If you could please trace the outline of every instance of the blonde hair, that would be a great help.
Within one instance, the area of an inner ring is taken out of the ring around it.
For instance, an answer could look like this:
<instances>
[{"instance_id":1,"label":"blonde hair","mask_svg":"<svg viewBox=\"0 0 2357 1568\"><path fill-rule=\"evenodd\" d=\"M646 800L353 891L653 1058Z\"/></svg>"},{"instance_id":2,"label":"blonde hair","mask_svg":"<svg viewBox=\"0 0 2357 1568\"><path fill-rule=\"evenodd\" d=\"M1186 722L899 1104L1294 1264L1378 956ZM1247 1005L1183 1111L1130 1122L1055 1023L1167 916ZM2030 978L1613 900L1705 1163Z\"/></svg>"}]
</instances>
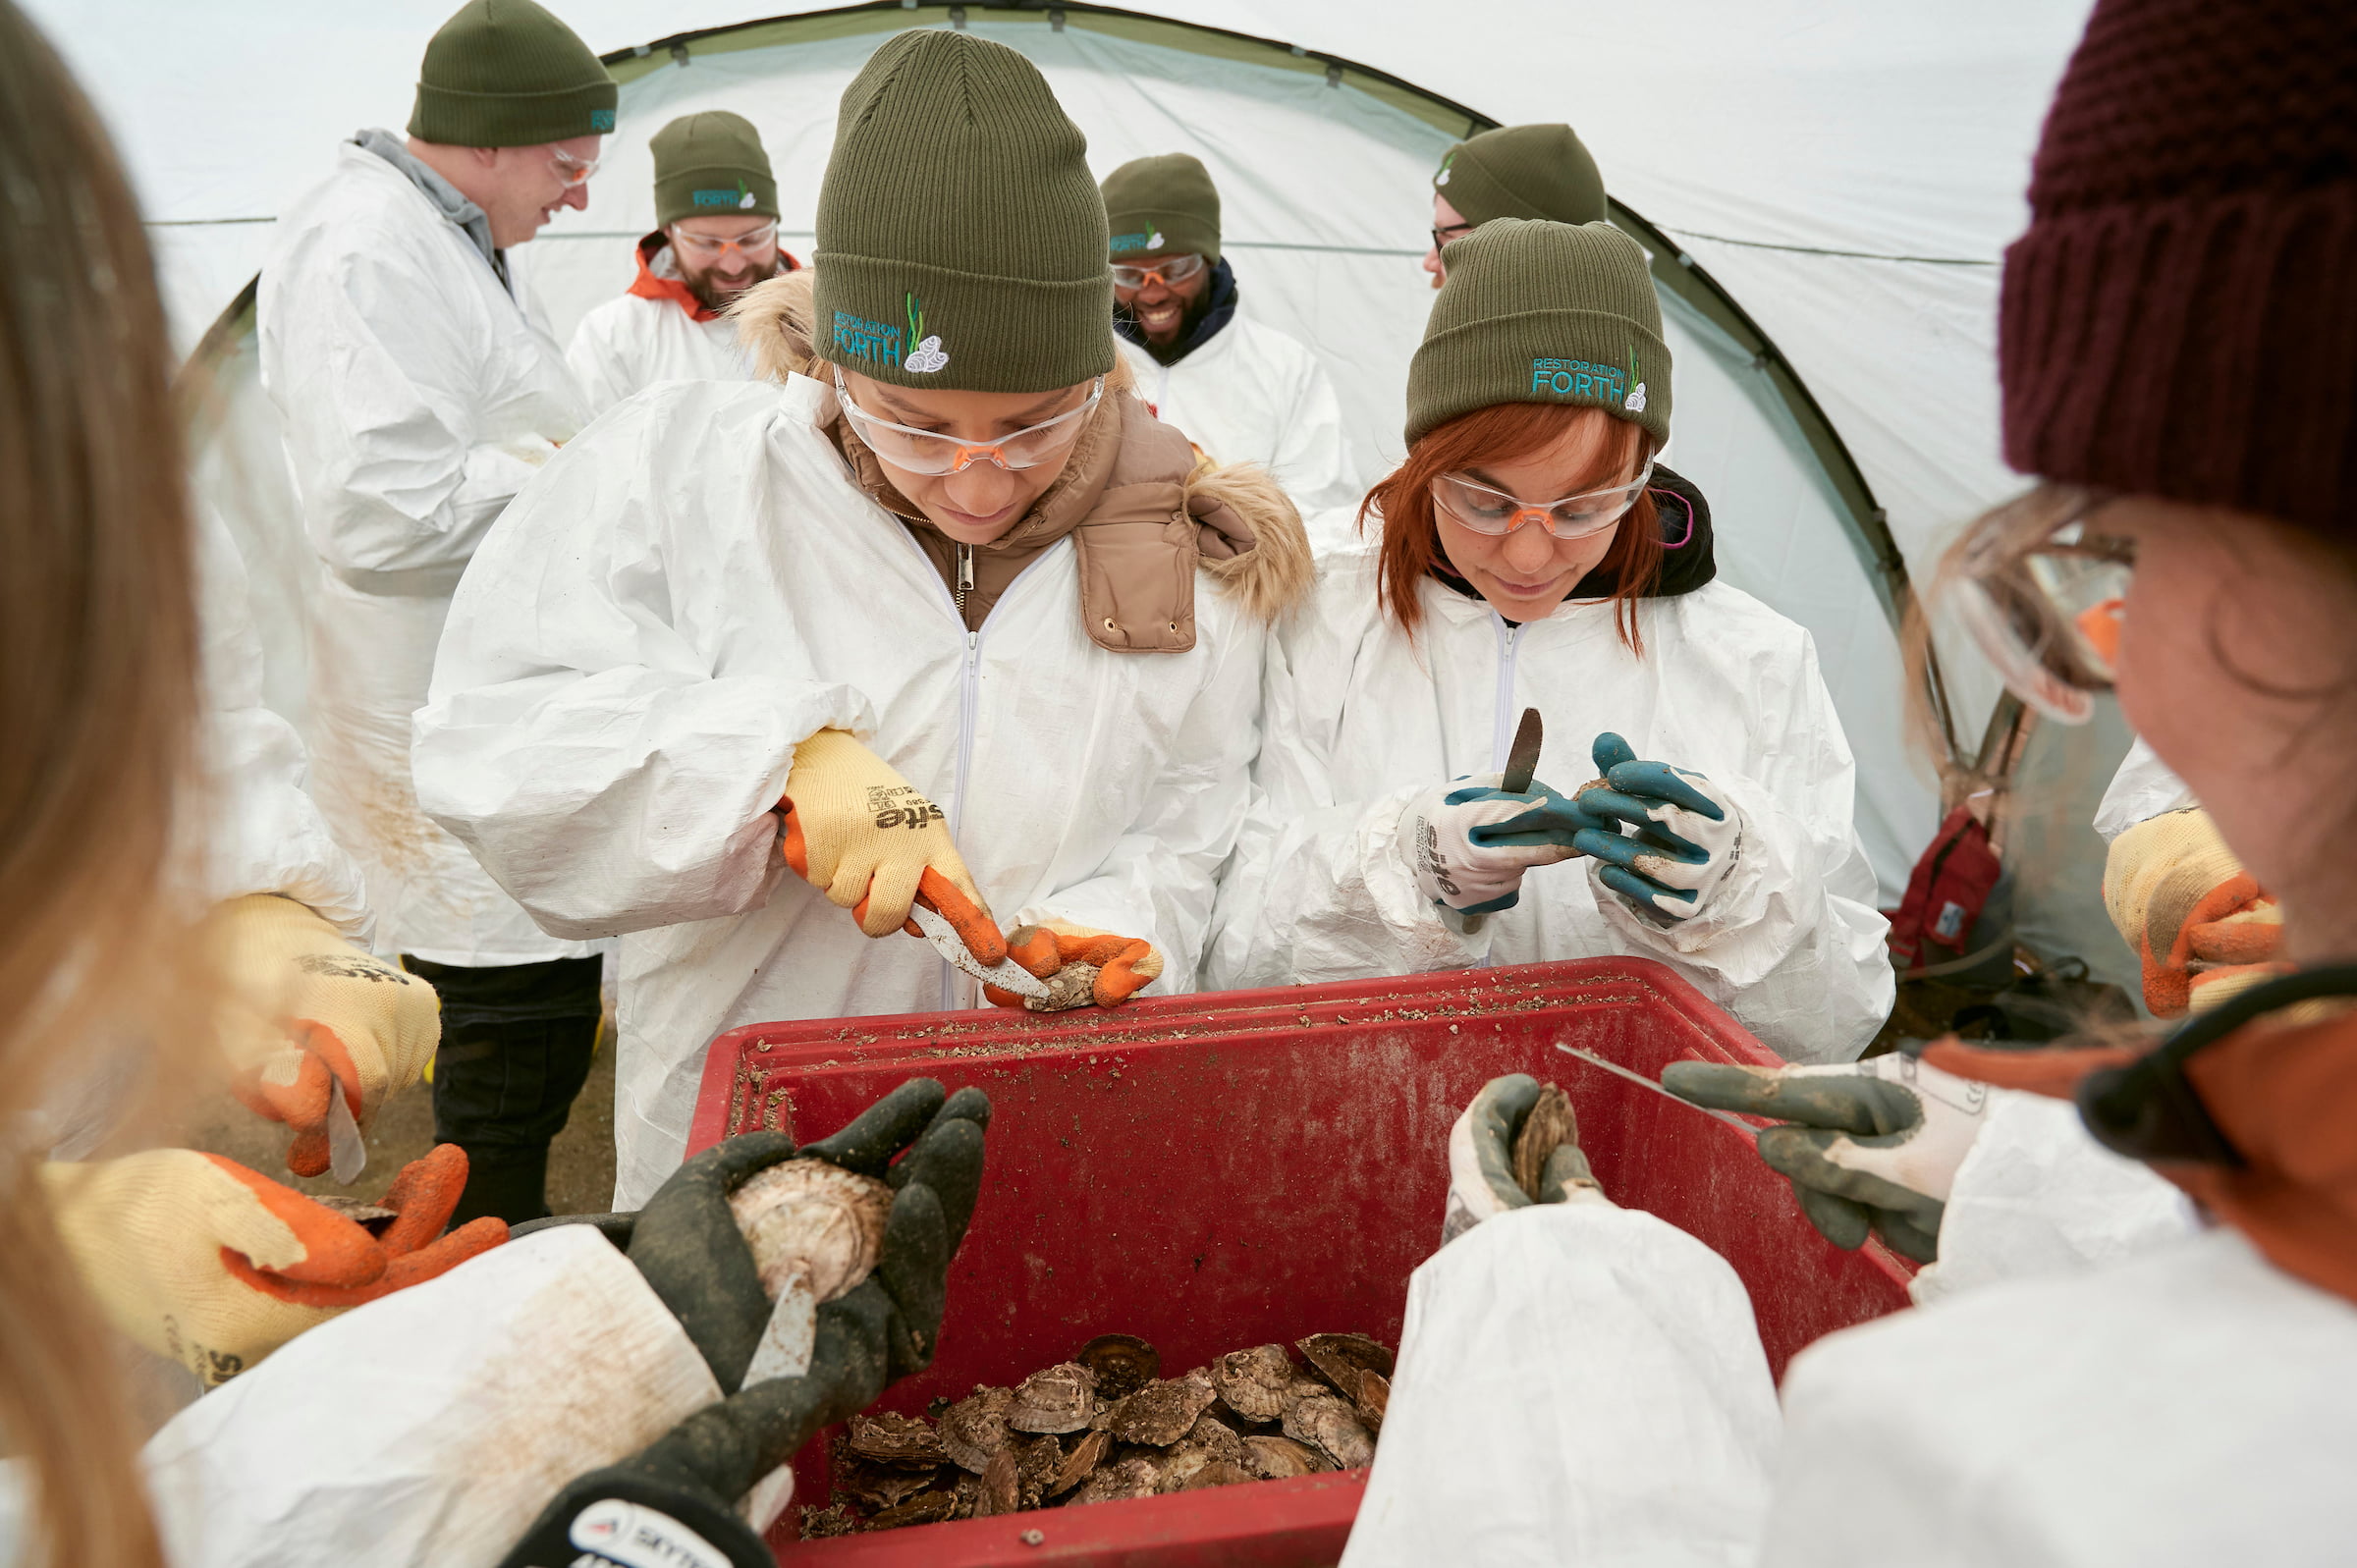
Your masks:
<instances>
[{"instance_id":1,"label":"blonde hair","mask_svg":"<svg viewBox=\"0 0 2357 1568\"><path fill-rule=\"evenodd\" d=\"M138 213L98 119L49 45L8 0L0 0L0 1432L27 1471L32 1517L26 1557L51 1568L143 1568L162 1560L137 1469L137 1432L104 1315L83 1291L34 1176L46 1150L29 1133L70 1070L93 1049L161 1039L162 1001L186 975L187 928L159 892L177 812L189 804L198 659L193 556L166 324Z\"/></svg>"}]
</instances>

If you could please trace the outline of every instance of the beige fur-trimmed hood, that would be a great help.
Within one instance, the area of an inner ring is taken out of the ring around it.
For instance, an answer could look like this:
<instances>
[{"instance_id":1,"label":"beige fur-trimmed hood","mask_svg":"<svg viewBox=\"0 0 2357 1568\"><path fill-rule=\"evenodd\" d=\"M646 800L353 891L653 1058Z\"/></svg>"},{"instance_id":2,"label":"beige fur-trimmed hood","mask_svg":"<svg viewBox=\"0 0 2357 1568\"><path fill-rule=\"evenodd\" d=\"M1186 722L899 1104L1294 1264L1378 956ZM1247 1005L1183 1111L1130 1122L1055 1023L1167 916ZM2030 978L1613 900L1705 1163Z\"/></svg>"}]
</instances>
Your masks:
<instances>
[{"instance_id":1,"label":"beige fur-trimmed hood","mask_svg":"<svg viewBox=\"0 0 2357 1568\"><path fill-rule=\"evenodd\" d=\"M1297 509L1266 470L1254 464L1216 465L1135 401L1130 368L1118 354L1107 378L1108 406L1099 416L1122 419L1121 439L1104 493L1071 532L1080 559L1081 613L1092 640L1117 652L1175 652L1193 647L1193 577L1198 570L1250 618L1272 624L1304 600L1315 580L1314 563ZM814 263L747 290L728 309L742 346L760 377L782 382L793 373L825 380L829 369L814 346L811 323ZM847 429L837 439L856 442Z\"/></svg>"}]
</instances>

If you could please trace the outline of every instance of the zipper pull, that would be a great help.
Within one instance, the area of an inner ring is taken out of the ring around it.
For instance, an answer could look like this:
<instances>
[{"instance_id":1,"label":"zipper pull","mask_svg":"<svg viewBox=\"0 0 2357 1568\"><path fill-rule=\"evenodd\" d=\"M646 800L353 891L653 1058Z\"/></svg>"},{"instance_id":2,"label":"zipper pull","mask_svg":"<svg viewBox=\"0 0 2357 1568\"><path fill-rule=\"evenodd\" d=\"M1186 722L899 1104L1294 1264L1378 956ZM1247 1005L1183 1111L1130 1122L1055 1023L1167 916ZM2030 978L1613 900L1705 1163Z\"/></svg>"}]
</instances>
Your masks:
<instances>
[{"instance_id":1,"label":"zipper pull","mask_svg":"<svg viewBox=\"0 0 2357 1568\"><path fill-rule=\"evenodd\" d=\"M958 609L962 617L967 597L974 587L974 573L973 551L970 545L960 543L959 547L958 569L958 582L955 596Z\"/></svg>"}]
</instances>

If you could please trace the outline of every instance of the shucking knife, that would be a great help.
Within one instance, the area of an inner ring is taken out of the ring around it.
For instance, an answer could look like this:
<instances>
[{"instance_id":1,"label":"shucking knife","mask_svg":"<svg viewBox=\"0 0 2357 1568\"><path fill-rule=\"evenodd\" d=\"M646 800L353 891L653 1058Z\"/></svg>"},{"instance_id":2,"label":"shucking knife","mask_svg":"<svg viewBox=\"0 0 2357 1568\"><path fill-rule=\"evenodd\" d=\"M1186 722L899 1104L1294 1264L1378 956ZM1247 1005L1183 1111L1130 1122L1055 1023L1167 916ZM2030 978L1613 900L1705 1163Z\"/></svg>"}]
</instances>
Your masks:
<instances>
[{"instance_id":1,"label":"shucking knife","mask_svg":"<svg viewBox=\"0 0 2357 1568\"><path fill-rule=\"evenodd\" d=\"M339 1184L350 1186L364 1171L367 1162L367 1148L348 1101L343 1084L330 1068L331 1086L326 1116L326 1126L330 1156L330 1173Z\"/></svg>"},{"instance_id":2,"label":"shucking knife","mask_svg":"<svg viewBox=\"0 0 2357 1568\"><path fill-rule=\"evenodd\" d=\"M1044 1000L1051 996L1047 985L1010 957L995 965L984 965L967 946L945 916L919 900L910 904L909 915L944 960L964 973L985 983L1029 999Z\"/></svg>"},{"instance_id":3,"label":"shucking knife","mask_svg":"<svg viewBox=\"0 0 2357 1568\"><path fill-rule=\"evenodd\" d=\"M1500 787L1504 793L1518 794L1528 790L1533 781L1543 743L1543 724L1539 710L1534 707L1525 707L1508 753ZM1486 915L1475 914L1464 916L1461 923L1465 935L1477 934L1486 922Z\"/></svg>"},{"instance_id":4,"label":"shucking knife","mask_svg":"<svg viewBox=\"0 0 2357 1568\"><path fill-rule=\"evenodd\" d=\"M1558 1042L1556 1049L1654 1092L1688 1109L1726 1123L1749 1139L1755 1139L1760 1128L1732 1113L1697 1105L1670 1091L1659 1082L1585 1050Z\"/></svg>"}]
</instances>

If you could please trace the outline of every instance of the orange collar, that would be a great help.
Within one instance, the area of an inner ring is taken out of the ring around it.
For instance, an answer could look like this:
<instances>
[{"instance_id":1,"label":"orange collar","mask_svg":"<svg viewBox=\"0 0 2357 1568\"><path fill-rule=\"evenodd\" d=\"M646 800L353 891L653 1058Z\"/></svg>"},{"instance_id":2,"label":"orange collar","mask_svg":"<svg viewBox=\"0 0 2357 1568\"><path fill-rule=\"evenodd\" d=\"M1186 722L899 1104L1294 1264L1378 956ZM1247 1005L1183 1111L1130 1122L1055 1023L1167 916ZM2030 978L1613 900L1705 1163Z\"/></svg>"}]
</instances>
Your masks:
<instances>
[{"instance_id":1,"label":"orange collar","mask_svg":"<svg viewBox=\"0 0 2357 1568\"><path fill-rule=\"evenodd\" d=\"M2320 1023L2290 1026L2264 1016L2195 1054L2184 1062L2184 1076L2220 1129L2247 1161L2240 1166L2156 1162L2153 1168L2247 1236L2277 1268L2357 1303L2357 1014L2343 1013ZM2014 1052L1973 1047L1948 1038L1926 1049L1923 1059L1953 1074L2067 1100L2088 1072L2131 1061L2137 1054L2119 1046Z\"/></svg>"},{"instance_id":2,"label":"orange collar","mask_svg":"<svg viewBox=\"0 0 2357 1568\"><path fill-rule=\"evenodd\" d=\"M658 300L670 300L687 312L692 320L699 323L717 319L721 312L705 305L682 279L661 277L652 272L651 263L669 244L668 238L659 230L642 237L636 247L637 273L628 291L630 296ZM782 272L799 270L798 260L781 248Z\"/></svg>"}]
</instances>

